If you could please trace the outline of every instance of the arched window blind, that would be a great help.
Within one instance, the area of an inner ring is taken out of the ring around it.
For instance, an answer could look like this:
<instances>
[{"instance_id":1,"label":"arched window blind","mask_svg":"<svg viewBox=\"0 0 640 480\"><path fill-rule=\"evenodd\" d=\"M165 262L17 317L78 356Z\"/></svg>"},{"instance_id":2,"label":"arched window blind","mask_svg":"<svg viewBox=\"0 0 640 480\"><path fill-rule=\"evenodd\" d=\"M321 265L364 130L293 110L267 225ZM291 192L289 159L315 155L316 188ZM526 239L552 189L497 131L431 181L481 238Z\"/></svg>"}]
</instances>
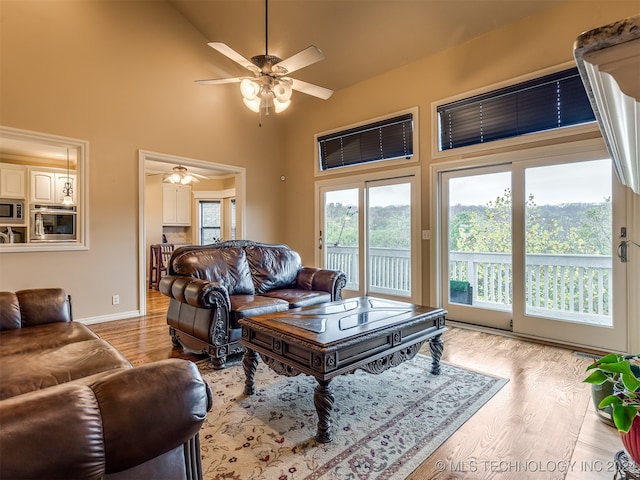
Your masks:
<instances>
[{"instance_id":1,"label":"arched window blind","mask_svg":"<svg viewBox=\"0 0 640 480\"><path fill-rule=\"evenodd\" d=\"M410 158L413 154L413 114L409 113L395 117L318 137L318 143L320 167L322 171L348 166L398 158Z\"/></svg>"},{"instance_id":2,"label":"arched window blind","mask_svg":"<svg viewBox=\"0 0 640 480\"><path fill-rule=\"evenodd\" d=\"M563 71L443 105L437 107L439 125L440 151L553 129L595 121L595 117L577 68L572 68Z\"/></svg>"}]
</instances>

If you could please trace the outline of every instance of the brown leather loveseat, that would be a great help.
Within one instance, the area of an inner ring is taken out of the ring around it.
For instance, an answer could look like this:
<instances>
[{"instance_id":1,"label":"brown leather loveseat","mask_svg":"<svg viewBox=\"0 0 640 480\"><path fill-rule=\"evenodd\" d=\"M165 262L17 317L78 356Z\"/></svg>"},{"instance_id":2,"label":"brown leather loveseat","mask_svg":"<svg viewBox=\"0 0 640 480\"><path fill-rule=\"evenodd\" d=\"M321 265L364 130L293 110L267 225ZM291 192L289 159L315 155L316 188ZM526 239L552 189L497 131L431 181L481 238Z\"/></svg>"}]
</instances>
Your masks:
<instances>
[{"instance_id":1,"label":"brown leather loveseat","mask_svg":"<svg viewBox=\"0 0 640 480\"><path fill-rule=\"evenodd\" d=\"M159 291L170 298L167 320L174 345L195 352L209 354L214 368L224 368L228 355L241 353L244 348L237 342L242 337L238 319L328 302L341 299L342 290L346 283L345 274L340 271L302 266L299 254L285 245L273 245L244 240L233 240L216 244L200 246L184 246L175 250L169 262L167 275L160 282Z\"/></svg>"},{"instance_id":2,"label":"brown leather loveseat","mask_svg":"<svg viewBox=\"0 0 640 480\"><path fill-rule=\"evenodd\" d=\"M0 479L182 479L202 479L198 433L212 402L211 391L192 362L176 359L169 359L134 368L120 352L85 326L72 320L70 298L64 290L55 288L0 292Z\"/></svg>"}]
</instances>

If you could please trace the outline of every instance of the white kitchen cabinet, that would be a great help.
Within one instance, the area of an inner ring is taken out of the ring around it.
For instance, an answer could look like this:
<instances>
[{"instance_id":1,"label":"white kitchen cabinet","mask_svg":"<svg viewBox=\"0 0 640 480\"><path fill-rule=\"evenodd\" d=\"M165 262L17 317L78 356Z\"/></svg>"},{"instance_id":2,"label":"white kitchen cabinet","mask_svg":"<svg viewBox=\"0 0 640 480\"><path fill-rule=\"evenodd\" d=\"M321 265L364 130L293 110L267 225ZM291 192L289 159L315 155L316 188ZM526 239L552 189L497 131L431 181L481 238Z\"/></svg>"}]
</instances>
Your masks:
<instances>
[{"instance_id":1,"label":"white kitchen cabinet","mask_svg":"<svg viewBox=\"0 0 640 480\"><path fill-rule=\"evenodd\" d=\"M30 201L33 203L55 203L55 187L56 183L55 178L55 173L51 172L37 171L31 171L30 178Z\"/></svg>"},{"instance_id":2,"label":"white kitchen cabinet","mask_svg":"<svg viewBox=\"0 0 640 480\"><path fill-rule=\"evenodd\" d=\"M64 186L67 181L67 172L62 173L51 171L31 171L30 178L30 199L31 203L56 204L62 203L64 197L63 190ZM70 173L69 177L71 180L73 191L72 197L75 205L77 196L76 187L76 175Z\"/></svg>"},{"instance_id":3,"label":"white kitchen cabinet","mask_svg":"<svg viewBox=\"0 0 640 480\"><path fill-rule=\"evenodd\" d=\"M24 199L26 196L26 168L12 165L0 165L0 197L7 198L15 198Z\"/></svg>"},{"instance_id":4,"label":"white kitchen cabinet","mask_svg":"<svg viewBox=\"0 0 640 480\"><path fill-rule=\"evenodd\" d=\"M191 226L191 186L167 184L163 186L163 225L172 225Z\"/></svg>"}]
</instances>

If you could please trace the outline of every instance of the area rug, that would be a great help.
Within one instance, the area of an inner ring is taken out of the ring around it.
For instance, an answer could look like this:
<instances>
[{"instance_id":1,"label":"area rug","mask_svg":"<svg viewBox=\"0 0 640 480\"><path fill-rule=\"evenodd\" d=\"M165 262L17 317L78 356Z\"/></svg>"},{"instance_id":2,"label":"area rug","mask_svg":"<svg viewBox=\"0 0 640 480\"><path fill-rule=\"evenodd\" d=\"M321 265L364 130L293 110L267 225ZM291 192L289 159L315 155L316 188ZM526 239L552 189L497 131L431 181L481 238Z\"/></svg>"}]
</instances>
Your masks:
<instances>
[{"instance_id":1,"label":"area rug","mask_svg":"<svg viewBox=\"0 0 640 480\"><path fill-rule=\"evenodd\" d=\"M213 390L214 404L200 433L204 479L210 480L229 479L235 480L370 479L404 479L499 390L507 381L443 363L441 376L430 374L431 358L420 354L413 359L378 375L360 371L334 378L333 442L319 445L314 439L317 419L312 397L317 381L309 376L283 377L273 372L260 361L255 377L256 393L250 397L243 394L244 374L241 364L219 371L213 370L208 362L199 362L198 366Z\"/></svg>"}]
</instances>

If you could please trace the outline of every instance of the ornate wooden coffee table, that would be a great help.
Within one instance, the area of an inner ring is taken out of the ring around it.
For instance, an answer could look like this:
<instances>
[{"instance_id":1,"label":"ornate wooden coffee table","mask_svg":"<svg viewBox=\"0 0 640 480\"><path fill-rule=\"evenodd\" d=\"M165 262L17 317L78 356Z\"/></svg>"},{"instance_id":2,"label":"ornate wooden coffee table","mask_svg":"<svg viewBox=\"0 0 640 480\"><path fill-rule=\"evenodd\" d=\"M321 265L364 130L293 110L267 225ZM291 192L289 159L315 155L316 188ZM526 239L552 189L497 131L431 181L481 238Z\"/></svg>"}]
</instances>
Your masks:
<instances>
[{"instance_id":1,"label":"ornate wooden coffee table","mask_svg":"<svg viewBox=\"0 0 640 480\"><path fill-rule=\"evenodd\" d=\"M318 383L314 392L314 402L318 416L316 440L321 443L332 442L331 423L331 413L335 399L330 381L336 376L362 369L371 373L380 373L414 357L425 341L429 340L432 363L431 374L440 374L440 361L443 350L441 334L447 330L445 326L445 310L370 297L361 297L276 313L241 319L242 336L239 342L247 348L243 358L243 366L246 376L244 393L251 396L255 391L254 378L258 363L258 354L273 371L286 376L294 376L303 373L315 377Z\"/></svg>"}]
</instances>

